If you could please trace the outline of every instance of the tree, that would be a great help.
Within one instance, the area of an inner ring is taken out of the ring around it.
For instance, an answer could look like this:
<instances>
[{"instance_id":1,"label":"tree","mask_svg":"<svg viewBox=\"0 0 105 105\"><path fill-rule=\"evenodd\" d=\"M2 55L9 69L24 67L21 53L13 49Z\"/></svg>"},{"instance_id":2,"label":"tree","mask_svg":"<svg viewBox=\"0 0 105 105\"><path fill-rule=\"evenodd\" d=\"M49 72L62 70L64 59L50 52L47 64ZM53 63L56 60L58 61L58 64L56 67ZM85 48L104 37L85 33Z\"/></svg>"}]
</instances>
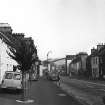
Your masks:
<instances>
[{"instance_id":1,"label":"tree","mask_svg":"<svg viewBox=\"0 0 105 105\"><path fill-rule=\"evenodd\" d=\"M7 45L9 49L9 51L7 51L7 54L19 64L19 67L22 73L22 81L23 91L24 89L24 79L26 75L26 73L30 71L31 70L31 66L33 62L35 62L37 55L37 50L34 44L32 39L30 38L24 38L24 37L23 33L22 36L20 33L20 36L12 34L10 35L6 35L2 33L0 33L0 38L4 39L3 40ZM24 90L23 92L23 99L21 100L25 101L24 96Z\"/></svg>"},{"instance_id":2,"label":"tree","mask_svg":"<svg viewBox=\"0 0 105 105\"><path fill-rule=\"evenodd\" d=\"M19 44L15 45L15 47L13 46L8 46L8 47L10 51L11 52L7 52L10 57L16 61L18 61L16 62L20 65L20 69L22 73L22 84L24 90L25 88L25 84L26 74L28 71L28 74L31 69L31 67L34 60L35 62L35 56L34 57L33 59L33 54L34 56L35 54L37 58L37 51L37 50L33 43L33 40L29 40L29 38L27 39L28 38L24 38L22 39L17 39ZM23 92L23 102L25 99L24 97L25 93L25 89Z\"/></svg>"}]
</instances>

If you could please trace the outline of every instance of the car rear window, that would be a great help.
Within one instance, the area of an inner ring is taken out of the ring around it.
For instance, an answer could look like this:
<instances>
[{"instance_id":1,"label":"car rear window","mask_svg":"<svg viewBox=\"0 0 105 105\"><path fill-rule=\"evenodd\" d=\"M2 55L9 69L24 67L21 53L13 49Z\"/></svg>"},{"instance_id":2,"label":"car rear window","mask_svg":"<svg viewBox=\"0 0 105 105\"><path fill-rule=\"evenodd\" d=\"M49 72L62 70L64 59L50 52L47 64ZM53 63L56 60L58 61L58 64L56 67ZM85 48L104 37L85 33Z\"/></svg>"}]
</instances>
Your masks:
<instances>
[{"instance_id":1,"label":"car rear window","mask_svg":"<svg viewBox=\"0 0 105 105\"><path fill-rule=\"evenodd\" d=\"M16 80L20 80L21 79L21 75L19 74L14 74L14 79Z\"/></svg>"},{"instance_id":2,"label":"car rear window","mask_svg":"<svg viewBox=\"0 0 105 105\"><path fill-rule=\"evenodd\" d=\"M12 73L6 73L5 78L6 79L12 79L13 75Z\"/></svg>"}]
</instances>

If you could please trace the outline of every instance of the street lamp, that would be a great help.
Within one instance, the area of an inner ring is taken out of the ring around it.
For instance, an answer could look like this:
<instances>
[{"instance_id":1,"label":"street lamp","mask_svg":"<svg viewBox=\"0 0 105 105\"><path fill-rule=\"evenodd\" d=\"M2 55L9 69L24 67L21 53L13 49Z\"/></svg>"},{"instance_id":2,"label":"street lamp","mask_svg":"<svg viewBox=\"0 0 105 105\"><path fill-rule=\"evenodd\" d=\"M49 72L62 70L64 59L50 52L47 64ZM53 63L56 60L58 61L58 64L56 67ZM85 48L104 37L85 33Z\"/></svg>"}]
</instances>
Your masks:
<instances>
[{"instance_id":1,"label":"street lamp","mask_svg":"<svg viewBox=\"0 0 105 105\"><path fill-rule=\"evenodd\" d=\"M52 53L52 51L48 51L47 56L47 71L48 69L48 59L49 53Z\"/></svg>"}]
</instances>

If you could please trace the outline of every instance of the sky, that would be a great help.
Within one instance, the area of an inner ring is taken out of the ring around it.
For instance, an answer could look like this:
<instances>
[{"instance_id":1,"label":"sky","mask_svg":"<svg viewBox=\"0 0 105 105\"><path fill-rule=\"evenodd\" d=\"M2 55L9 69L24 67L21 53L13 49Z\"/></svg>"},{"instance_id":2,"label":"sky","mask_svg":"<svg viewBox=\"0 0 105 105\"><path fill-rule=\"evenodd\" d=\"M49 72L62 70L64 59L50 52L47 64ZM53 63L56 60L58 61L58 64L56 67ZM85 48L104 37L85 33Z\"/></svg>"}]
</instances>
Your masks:
<instances>
[{"instance_id":1,"label":"sky","mask_svg":"<svg viewBox=\"0 0 105 105\"><path fill-rule=\"evenodd\" d=\"M80 52L86 52L90 55L91 48L96 47L97 44L101 43L105 43L105 0L1 0L0 4L0 22L3 23L9 23L13 30L13 32L22 33L26 33L24 34L28 37L32 37L34 40L35 45L37 46L38 54L39 58L42 59L46 59L47 57L47 53L50 52L48 57L51 58L61 58L66 56L64 55L69 55L76 54Z\"/></svg>"}]
</instances>

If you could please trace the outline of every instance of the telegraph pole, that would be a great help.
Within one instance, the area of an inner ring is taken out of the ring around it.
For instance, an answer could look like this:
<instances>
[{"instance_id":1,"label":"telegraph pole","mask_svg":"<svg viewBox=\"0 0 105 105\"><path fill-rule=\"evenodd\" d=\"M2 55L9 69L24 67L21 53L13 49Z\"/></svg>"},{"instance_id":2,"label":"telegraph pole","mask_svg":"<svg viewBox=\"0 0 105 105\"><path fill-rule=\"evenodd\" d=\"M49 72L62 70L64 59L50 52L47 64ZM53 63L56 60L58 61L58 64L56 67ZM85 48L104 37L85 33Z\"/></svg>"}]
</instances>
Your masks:
<instances>
[{"instance_id":1,"label":"telegraph pole","mask_svg":"<svg viewBox=\"0 0 105 105\"><path fill-rule=\"evenodd\" d=\"M49 53L52 53L52 51L48 51L47 56L47 72L48 70L48 59Z\"/></svg>"}]
</instances>

